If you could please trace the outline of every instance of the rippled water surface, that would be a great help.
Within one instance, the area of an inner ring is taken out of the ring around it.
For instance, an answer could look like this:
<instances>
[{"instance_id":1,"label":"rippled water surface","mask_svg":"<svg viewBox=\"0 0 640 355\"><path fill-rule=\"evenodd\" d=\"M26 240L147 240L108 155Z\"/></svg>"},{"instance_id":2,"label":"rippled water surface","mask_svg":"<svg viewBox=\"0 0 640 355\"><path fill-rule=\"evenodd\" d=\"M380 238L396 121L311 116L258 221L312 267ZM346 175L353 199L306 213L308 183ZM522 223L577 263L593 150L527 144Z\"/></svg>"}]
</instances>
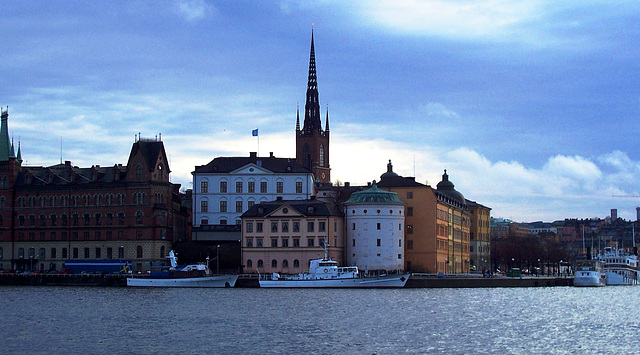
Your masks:
<instances>
[{"instance_id":1,"label":"rippled water surface","mask_svg":"<svg viewBox=\"0 0 640 355\"><path fill-rule=\"evenodd\" d=\"M575 288L571 287L527 288L360 290L260 289L154 289L55 287L0 287L1 308L0 313L0 353L63 354L172 354L340 353L373 354L422 353L469 354L639 353L640 349L640 287Z\"/></svg>"}]
</instances>

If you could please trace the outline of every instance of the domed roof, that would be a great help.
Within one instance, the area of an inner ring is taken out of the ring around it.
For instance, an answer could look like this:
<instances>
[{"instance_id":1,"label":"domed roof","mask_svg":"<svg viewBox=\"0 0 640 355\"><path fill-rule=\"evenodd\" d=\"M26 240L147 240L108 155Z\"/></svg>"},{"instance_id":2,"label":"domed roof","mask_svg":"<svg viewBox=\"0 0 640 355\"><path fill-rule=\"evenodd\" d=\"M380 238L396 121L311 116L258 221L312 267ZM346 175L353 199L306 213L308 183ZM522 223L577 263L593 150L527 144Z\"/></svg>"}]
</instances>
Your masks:
<instances>
[{"instance_id":1,"label":"domed roof","mask_svg":"<svg viewBox=\"0 0 640 355\"><path fill-rule=\"evenodd\" d=\"M375 179L372 185L369 189L352 193L348 200L344 203L345 205L352 204L404 204L404 202L398 197L397 193L383 190L379 189L376 184Z\"/></svg>"},{"instance_id":2,"label":"domed roof","mask_svg":"<svg viewBox=\"0 0 640 355\"><path fill-rule=\"evenodd\" d=\"M437 184L437 191L466 206L466 200L462 194L455 189L455 185L448 179L448 175L445 168L443 176L442 177L442 181Z\"/></svg>"},{"instance_id":3,"label":"domed roof","mask_svg":"<svg viewBox=\"0 0 640 355\"><path fill-rule=\"evenodd\" d=\"M399 175L392 171L393 167L391 163L391 160L389 160L389 162L387 165L387 172L383 173L380 177L382 179L395 177L399 177Z\"/></svg>"}]
</instances>

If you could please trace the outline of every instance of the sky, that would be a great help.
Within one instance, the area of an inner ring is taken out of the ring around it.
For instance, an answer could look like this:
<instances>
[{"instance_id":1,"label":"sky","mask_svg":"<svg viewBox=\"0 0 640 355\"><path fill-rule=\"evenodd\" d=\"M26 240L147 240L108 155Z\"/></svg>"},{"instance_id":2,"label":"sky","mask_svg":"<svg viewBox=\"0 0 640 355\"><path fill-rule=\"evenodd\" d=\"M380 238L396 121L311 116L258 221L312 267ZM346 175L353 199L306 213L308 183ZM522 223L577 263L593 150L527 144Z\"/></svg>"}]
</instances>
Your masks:
<instances>
[{"instance_id":1,"label":"sky","mask_svg":"<svg viewBox=\"0 0 640 355\"><path fill-rule=\"evenodd\" d=\"M435 187L444 172L466 198L491 208L493 216L524 222L609 216L614 207L622 218L635 220L640 200L640 1L479 1L409 0L349 1L135 0L125 1L0 1L1 24L0 106L9 108L9 131L27 166L50 166L68 160L78 167L124 165L138 133L144 138L161 137L170 158L171 181L191 189L193 169L220 156L245 156L256 150L262 156L295 157L295 123L297 106L304 108L311 36L313 26L321 116L329 112L331 175L334 183L364 184L379 179L390 159L395 172ZM252 137L251 130L259 128L259 137Z\"/></svg>"}]
</instances>

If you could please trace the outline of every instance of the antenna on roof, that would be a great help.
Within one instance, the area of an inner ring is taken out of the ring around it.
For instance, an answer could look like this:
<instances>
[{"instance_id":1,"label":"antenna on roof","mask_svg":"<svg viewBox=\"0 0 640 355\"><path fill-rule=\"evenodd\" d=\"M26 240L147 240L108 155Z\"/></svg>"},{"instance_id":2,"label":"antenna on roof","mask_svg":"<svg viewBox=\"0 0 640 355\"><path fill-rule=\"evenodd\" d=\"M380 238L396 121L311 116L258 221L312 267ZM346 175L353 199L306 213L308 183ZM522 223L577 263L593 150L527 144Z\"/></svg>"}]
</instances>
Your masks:
<instances>
[{"instance_id":1,"label":"antenna on roof","mask_svg":"<svg viewBox=\"0 0 640 355\"><path fill-rule=\"evenodd\" d=\"M60 138L60 164L64 163L63 162L63 158L62 145L62 135Z\"/></svg>"}]
</instances>

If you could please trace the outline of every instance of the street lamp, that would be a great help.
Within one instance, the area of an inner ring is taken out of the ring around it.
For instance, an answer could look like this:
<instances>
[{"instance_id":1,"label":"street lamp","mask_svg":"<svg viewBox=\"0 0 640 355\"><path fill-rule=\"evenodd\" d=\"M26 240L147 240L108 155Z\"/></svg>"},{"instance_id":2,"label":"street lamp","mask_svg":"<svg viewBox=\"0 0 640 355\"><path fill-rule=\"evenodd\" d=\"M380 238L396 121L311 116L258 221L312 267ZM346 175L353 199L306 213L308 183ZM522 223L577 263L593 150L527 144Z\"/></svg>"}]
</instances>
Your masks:
<instances>
[{"instance_id":1,"label":"street lamp","mask_svg":"<svg viewBox=\"0 0 640 355\"><path fill-rule=\"evenodd\" d=\"M216 274L219 274L219 251L220 245L217 245L217 254L216 258L217 266L217 270Z\"/></svg>"}]
</instances>

